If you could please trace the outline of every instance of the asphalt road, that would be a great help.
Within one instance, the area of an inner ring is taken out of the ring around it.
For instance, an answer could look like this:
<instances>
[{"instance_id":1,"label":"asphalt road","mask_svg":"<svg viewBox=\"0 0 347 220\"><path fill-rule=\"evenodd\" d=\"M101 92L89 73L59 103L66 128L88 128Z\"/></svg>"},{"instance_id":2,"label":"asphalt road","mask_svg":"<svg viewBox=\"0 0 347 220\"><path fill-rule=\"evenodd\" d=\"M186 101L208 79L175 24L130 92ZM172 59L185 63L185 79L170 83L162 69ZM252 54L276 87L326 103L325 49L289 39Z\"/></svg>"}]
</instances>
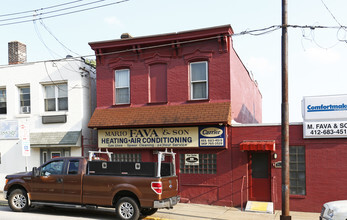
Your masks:
<instances>
[{"instance_id":1,"label":"asphalt road","mask_svg":"<svg viewBox=\"0 0 347 220\"><path fill-rule=\"evenodd\" d=\"M79 219L79 220L83 219L87 220L88 219L112 220L116 219L114 209L102 209L100 208L96 210L90 210L83 208L66 208L48 207L46 206L42 207L38 207L30 209L30 211L26 212L14 212L7 206L0 206L0 218L4 220L23 220L21 219L29 220L33 219L34 220L53 220L70 219L68 220Z\"/></svg>"}]
</instances>

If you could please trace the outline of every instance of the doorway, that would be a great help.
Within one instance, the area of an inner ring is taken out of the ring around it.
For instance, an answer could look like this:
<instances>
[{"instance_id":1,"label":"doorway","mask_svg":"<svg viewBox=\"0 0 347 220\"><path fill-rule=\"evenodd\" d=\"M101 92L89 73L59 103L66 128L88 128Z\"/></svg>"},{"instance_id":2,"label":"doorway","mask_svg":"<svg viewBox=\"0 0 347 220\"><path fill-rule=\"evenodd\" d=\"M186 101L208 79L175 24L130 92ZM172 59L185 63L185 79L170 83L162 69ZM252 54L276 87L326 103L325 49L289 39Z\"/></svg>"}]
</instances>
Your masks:
<instances>
[{"instance_id":1,"label":"doorway","mask_svg":"<svg viewBox=\"0 0 347 220\"><path fill-rule=\"evenodd\" d=\"M262 151L252 152L252 150L249 154L249 164L250 162L249 171L250 188L249 193L250 193L249 197L251 201L271 201L271 177L270 156L270 152Z\"/></svg>"}]
</instances>

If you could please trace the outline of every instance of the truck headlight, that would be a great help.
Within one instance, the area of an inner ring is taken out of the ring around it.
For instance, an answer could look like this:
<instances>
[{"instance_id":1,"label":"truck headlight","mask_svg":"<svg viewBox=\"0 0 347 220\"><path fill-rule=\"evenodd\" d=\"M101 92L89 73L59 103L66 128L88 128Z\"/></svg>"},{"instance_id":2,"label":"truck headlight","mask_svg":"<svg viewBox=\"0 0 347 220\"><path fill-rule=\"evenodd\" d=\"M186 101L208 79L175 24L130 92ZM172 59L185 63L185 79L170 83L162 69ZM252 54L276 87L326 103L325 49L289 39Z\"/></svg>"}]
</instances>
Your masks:
<instances>
[{"instance_id":1,"label":"truck headlight","mask_svg":"<svg viewBox=\"0 0 347 220\"><path fill-rule=\"evenodd\" d=\"M334 210L330 209L329 209L327 213L327 214L331 219L334 215Z\"/></svg>"}]
</instances>

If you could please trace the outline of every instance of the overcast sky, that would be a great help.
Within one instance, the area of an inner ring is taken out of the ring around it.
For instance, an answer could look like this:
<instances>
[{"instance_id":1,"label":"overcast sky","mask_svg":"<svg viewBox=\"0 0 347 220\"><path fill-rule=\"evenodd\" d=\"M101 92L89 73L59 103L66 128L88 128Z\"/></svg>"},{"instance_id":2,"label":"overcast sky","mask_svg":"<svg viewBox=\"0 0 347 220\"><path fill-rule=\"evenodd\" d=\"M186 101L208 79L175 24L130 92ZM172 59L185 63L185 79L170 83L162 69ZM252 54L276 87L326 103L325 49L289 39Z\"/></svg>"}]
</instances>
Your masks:
<instances>
[{"instance_id":1,"label":"overcast sky","mask_svg":"<svg viewBox=\"0 0 347 220\"><path fill-rule=\"evenodd\" d=\"M9 1L0 8L0 65L8 65L7 54L7 42L16 40L27 44L28 62L56 59L64 57L68 54L75 56L85 56L94 54L87 42L119 39L121 34L127 32L135 37L140 36L169 33L230 24L236 34L249 30L255 30L281 24L281 1L277 0L173 0L130 0L126 1L114 0L105 0L95 4L96 0L86 0L82 1L70 0L51 1L43 0L18 0ZM302 122L301 101L304 96L347 94L347 75L346 70L347 46L347 31L342 28L289 28L289 90L290 122ZM281 119L281 29L258 36L248 35L239 35L233 36L233 46L244 64L257 81L263 97L263 123L280 123ZM290 25L298 25L336 27L347 25L347 0L290 0L288 4L288 20ZM49 16L56 16L49 18L32 21L33 18L44 18ZM85 11L58 16L57 15L73 12L79 10ZM99 6L118 2L119 3L103 7ZM29 21L17 24L8 24L22 21ZM76 7L87 3L91 3L83 7ZM59 7L51 7L59 4L65 4ZM85 10L92 7L100 7L90 10ZM69 10L64 9L69 7L74 7Z\"/></svg>"}]
</instances>

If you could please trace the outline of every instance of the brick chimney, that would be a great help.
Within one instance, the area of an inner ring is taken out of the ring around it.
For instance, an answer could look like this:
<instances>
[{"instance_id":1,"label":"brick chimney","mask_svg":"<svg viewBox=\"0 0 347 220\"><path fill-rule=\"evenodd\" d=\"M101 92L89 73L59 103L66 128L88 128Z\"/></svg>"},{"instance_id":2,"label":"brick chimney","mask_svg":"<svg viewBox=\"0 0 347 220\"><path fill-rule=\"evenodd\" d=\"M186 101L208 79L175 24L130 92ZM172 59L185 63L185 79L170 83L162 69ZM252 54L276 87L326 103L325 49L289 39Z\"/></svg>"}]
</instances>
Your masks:
<instances>
[{"instance_id":1,"label":"brick chimney","mask_svg":"<svg viewBox=\"0 0 347 220\"><path fill-rule=\"evenodd\" d=\"M20 42L16 41L13 41L8 43L8 59L9 65L25 63L27 61L26 46L26 45Z\"/></svg>"}]
</instances>

